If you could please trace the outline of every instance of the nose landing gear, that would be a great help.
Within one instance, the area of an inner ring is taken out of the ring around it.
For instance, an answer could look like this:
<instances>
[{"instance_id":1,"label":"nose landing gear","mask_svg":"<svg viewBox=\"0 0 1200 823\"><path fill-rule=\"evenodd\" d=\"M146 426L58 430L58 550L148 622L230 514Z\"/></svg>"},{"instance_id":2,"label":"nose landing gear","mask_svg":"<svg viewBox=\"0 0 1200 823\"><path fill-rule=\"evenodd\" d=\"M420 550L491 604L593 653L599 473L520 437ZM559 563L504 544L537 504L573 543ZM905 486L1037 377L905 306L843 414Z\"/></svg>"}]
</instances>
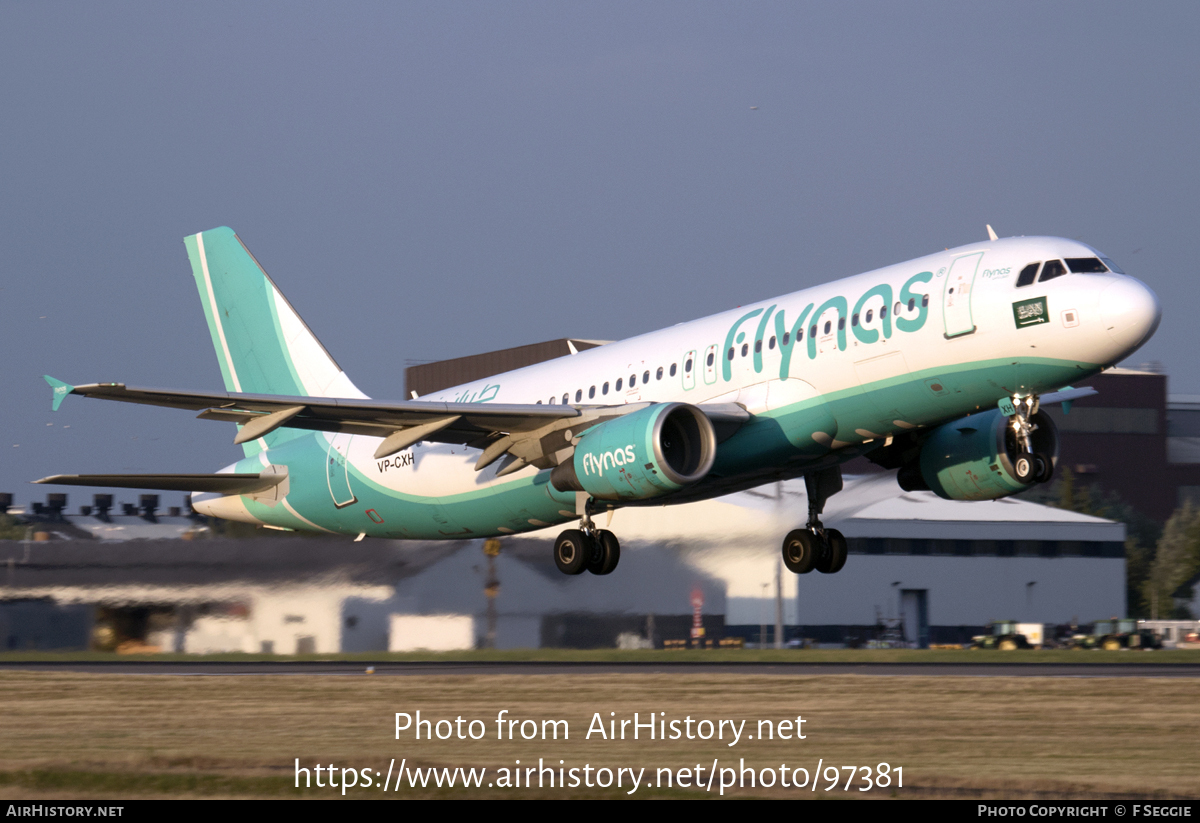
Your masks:
<instances>
[{"instance_id":1,"label":"nose landing gear","mask_svg":"<svg viewBox=\"0 0 1200 823\"><path fill-rule=\"evenodd\" d=\"M1040 408L1039 398L1036 394L1028 397L1013 397L1011 401L1014 409L1011 419L1012 430L1018 452L1013 459L1013 470L1018 480L1030 484L1047 482L1053 477L1054 465L1052 457L1047 453L1035 451L1033 434L1039 426L1031 421Z\"/></svg>"},{"instance_id":2,"label":"nose landing gear","mask_svg":"<svg viewBox=\"0 0 1200 823\"><path fill-rule=\"evenodd\" d=\"M834 467L804 476L809 504L808 520L805 527L791 531L783 541L782 554L784 565L792 572L798 574L810 573L814 568L821 573L832 574L841 570L845 564L848 552L848 544L841 532L835 529L826 529L820 521L820 515L827 499L842 488L840 468Z\"/></svg>"},{"instance_id":3,"label":"nose landing gear","mask_svg":"<svg viewBox=\"0 0 1200 823\"><path fill-rule=\"evenodd\" d=\"M579 529L569 529L562 532L555 541L553 552L555 563L560 572L569 575L579 575L585 570L597 575L607 575L616 569L620 558L619 541L611 531L595 528L592 519L592 500L588 499Z\"/></svg>"}]
</instances>

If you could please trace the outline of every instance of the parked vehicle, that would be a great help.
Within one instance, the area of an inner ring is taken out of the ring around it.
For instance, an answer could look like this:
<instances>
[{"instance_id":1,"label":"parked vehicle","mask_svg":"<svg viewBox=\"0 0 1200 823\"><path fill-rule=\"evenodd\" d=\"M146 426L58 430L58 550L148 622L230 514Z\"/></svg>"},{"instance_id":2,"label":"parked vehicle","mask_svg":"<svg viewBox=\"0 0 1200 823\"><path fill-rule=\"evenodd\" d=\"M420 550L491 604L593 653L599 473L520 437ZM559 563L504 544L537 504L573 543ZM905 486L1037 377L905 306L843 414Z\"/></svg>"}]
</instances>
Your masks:
<instances>
[{"instance_id":1,"label":"parked vehicle","mask_svg":"<svg viewBox=\"0 0 1200 823\"><path fill-rule=\"evenodd\" d=\"M1123 649L1162 649L1162 639L1150 629L1139 629L1135 619L1114 619L1094 622L1091 634L1077 634L1073 636L1074 648L1107 650L1111 651Z\"/></svg>"},{"instance_id":2,"label":"parked vehicle","mask_svg":"<svg viewBox=\"0 0 1200 823\"><path fill-rule=\"evenodd\" d=\"M1030 649L1040 646L1043 624L1020 624L1015 621L996 621L991 624L992 630L991 634L975 636L972 640L971 649L995 649L1007 651L1021 649ZM1035 632L1037 644L1031 643L1028 635Z\"/></svg>"}]
</instances>

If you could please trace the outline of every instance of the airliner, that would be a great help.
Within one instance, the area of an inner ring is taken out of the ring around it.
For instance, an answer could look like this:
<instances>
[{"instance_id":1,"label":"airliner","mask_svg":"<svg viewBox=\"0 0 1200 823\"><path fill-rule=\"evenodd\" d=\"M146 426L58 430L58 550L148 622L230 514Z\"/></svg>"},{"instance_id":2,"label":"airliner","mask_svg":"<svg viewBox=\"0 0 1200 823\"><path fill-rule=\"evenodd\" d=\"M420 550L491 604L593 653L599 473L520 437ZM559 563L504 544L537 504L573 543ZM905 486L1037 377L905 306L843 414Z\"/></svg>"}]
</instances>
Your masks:
<instances>
[{"instance_id":1,"label":"airliner","mask_svg":"<svg viewBox=\"0 0 1200 823\"><path fill-rule=\"evenodd\" d=\"M202 419L235 423L244 457L215 473L175 475L54 475L36 483L185 490L200 514L274 528L392 539L490 538L572 523L553 543L554 562L564 574L611 574L620 560L620 541L597 521L619 508L693 502L802 475L808 494L807 519L782 538L782 560L793 573L837 573L846 562L847 540L819 520L827 499L842 489L841 464L859 455L896 472L900 486L955 500L992 500L1051 479L1059 450L1055 426L1041 406L1072 401L1095 391L1071 386L1127 357L1155 332L1162 313L1155 294L1102 253L1078 241L1049 237L998 237L989 225L987 241L944 251L411 399L384 401L369 398L355 386L234 232L222 226L184 239L226 391L138 388L115 382L72 385L48 376L55 411L68 394L197 411Z\"/></svg>"}]
</instances>

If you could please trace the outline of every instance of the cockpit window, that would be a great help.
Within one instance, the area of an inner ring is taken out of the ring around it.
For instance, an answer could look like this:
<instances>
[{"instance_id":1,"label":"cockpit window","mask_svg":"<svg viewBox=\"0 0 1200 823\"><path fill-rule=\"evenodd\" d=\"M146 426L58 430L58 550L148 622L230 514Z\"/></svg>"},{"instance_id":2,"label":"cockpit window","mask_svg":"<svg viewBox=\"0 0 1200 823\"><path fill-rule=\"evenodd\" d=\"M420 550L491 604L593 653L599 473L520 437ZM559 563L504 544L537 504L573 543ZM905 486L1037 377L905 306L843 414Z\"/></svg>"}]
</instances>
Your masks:
<instances>
[{"instance_id":1,"label":"cockpit window","mask_svg":"<svg viewBox=\"0 0 1200 823\"><path fill-rule=\"evenodd\" d=\"M1067 269L1061 260L1052 260L1044 262L1039 282L1045 282L1063 275L1067 273Z\"/></svg>"},{"instance_id":2,"label":"cockpit window","mask_svg":"<svg viewBox=\"0 0 1200 823\"><path fill-rule=\"evenodd\" d=\"M1017 287L1026 286L1032 284L1035 280L1040 263L1035 262L1028 265L1020 272L1016 284Z\"/></svg>"},{"instance_id":3,"label":"cockpit window","mask_svg":"<svg viewBox=\"0 0 1200 823\"><path fill-rule=\"evenodd\" d=\"M1125 274L1125 272L1110 259L1106 257L1102 257L1100 258L1110 271L1119 274Z\"/></svg>"},{"instance_id":4,"label":"cockpit window","mask_svg":"<svg viewBox=\"0 0 1200 823\"><path fill-rule=\"evenodd\" d=\"M1105 265L1099 258L1091 257L1085 258L1067 258L1065 262L1072 273L1106 273L1108 270Z\"/></svg>"}]
</instances>

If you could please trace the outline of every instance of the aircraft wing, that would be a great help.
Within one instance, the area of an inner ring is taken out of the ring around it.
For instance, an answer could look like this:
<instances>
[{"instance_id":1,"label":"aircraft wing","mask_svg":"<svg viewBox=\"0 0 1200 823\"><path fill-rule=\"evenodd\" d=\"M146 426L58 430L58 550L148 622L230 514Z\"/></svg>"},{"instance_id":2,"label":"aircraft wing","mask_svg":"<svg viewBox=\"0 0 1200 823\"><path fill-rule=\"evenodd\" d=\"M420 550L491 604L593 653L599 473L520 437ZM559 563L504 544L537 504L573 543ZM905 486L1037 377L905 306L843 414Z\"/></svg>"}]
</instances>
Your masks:
<instances>
[{"instance_id":1,"label":"aircraft wing","mask_svg":"<svg viewBox=\"0 0 1200 823\"><path fill-rule=\"evenodd\" d=\"M1064 407L1064 412L1069 412L1070 404L1077 399L1098 394L1097 390L1091 387L1084 387L1078 388L1070 387L1066 387L1058 391L1041 395L1040 400L1040 406L1048 405L1056 403L1062 403Z\"/></svg>"},{"instance_id":2,"label":"aircraft wing","mask_svg":"<svg viewBox=\"0 0 1200 823\"><path fill-rule=\"evenodd\" d=\"M99 383L74 386L45 376L54 391L55 410L67 394L132 403L200 411L199 418L239 423L242 427L234 441L237 445L261 437L280 427L357 434L385 438L374 456L380 459L422 441L462 444L485 450L475 468L481 470L507 454L510 458L497 475L507 474L529 464L548 469L571 456L578 434L596 424L647 407L649 403L588 407L539 404L450 403L415 400L394 402L366 399L187 391L132 387L117 383ZM750 419L749 413L734 404L699 406L716 423L734 427Z\"/></svg>"}]
</instances>

